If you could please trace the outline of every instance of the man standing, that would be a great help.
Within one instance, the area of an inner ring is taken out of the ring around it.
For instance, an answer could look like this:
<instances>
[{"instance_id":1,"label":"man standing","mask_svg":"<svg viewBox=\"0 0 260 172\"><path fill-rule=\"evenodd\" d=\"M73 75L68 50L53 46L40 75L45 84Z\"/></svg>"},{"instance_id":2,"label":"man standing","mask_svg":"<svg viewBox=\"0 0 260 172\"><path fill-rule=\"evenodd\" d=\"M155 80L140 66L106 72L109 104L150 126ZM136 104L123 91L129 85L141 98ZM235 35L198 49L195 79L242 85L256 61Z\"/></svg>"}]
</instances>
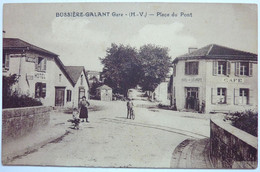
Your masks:
<instances>
[{"instance_id":1,"label":"man standing","mask_svg":"<svg viewBox=\"0 0 260 172\"><path fill-rule=\"evenodd\" d=\"M133 107L133 103L130 98L129 100L128 98L127 107L127 120L129 116L129 119L131 119L131 112Z\"/></svg>"}]
</instances>

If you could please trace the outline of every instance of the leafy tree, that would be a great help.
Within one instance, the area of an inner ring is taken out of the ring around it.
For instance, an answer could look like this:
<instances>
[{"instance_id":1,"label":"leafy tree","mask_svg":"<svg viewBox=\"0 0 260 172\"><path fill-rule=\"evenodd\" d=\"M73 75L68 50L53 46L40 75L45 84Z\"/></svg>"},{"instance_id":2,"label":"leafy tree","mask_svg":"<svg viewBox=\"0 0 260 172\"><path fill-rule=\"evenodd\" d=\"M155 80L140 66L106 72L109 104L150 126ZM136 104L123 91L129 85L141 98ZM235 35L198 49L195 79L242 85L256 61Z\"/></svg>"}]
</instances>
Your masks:
<instances>
[{"instance_id":1,"label":"leafy tree","mask_svg":"<svg viewBox=\"0 0 260 172\"><path fill-rule=\"evenodd\" d=\"M163 81L165 80L169 71L169 68L171 64L171 59L169 55L168 54L169 49L165 47L161 47L150 44L141 47L139 53L139 58L142 59L142 74L140 78L140 82L139 83L143 90L146 91L154 91L157 86Z\"/></svg>"},{"instance_id":2,"label":"leafy tree","mask_svg":"<svg viewBox=\"0 0 260 172\"><path fill-rule=\"evenodd\" d=\"M101 62L104 66L102 74L105 79L105 84L106 84L112 88L114 93L118 93L122 94L127 95L127 90L134 87L138 84L140 78L141 66L141 62L139 58L137 50L134 48L129 46L125 46L121 44L117 45L113 43L110 48L107 49L106 53L107 53L105 57L101 58Z\"/></svg>"}]
</instances>

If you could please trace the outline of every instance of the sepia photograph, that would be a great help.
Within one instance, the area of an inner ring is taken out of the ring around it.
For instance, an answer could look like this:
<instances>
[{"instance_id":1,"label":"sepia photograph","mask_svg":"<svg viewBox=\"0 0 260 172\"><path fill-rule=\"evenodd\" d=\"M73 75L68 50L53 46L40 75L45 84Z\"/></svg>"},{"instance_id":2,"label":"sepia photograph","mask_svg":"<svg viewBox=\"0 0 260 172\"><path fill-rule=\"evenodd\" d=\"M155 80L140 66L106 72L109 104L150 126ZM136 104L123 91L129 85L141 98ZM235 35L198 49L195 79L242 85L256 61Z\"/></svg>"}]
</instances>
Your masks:
<instances>
[{"instance_id":1,"label":"sepia photograph","mask_svg":"<svg viewBox=\"0 0 260 172\"><path fill-rule=\"evenodd\" d=\"M28 166L53 167L61 167L155 169L258 169L258 3L218 3L136 2L83 2L23 3L2 3L2 103L1 162L4 167Z\"/></svg>"}]
</instances>

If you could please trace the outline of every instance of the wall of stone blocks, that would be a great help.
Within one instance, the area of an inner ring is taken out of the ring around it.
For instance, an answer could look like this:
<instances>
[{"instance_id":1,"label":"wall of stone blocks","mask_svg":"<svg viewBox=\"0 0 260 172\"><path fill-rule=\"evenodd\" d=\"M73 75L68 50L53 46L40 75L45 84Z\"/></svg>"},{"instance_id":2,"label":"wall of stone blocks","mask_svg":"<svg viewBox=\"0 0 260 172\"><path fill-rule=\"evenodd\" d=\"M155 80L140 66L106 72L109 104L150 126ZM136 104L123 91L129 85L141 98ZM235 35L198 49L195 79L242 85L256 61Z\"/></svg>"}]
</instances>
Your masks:
<instances>
[{"instance_id":1,"label":"wall of stone blocks","mask_svg":"<svg viewBox=\"0 0 260 172\"><path fill-rule=\"evenodd\" d=\"M40 127L45 126L49 123L50 119L50 113L52 109L52 107L41 106L37 106L35 107L14 108L7 109L3 109L2 112L2 144L4 144L10 141L24 136L28 134L34 130Z\"/></svg>"},{"instance_id":2,"label":"wall of stone blocks","mask_svg":"<svg viewBox=\"0 0 260 172\"><path fill-rule=\"evenodd\" d=\"M213 164L215 168L223 168L227 169L234 168L242 169L247 168L257 168L257 137L251 135L226 123L226 122L218 120L210 120L210 157Z\"/></svg>"}]
</instances>

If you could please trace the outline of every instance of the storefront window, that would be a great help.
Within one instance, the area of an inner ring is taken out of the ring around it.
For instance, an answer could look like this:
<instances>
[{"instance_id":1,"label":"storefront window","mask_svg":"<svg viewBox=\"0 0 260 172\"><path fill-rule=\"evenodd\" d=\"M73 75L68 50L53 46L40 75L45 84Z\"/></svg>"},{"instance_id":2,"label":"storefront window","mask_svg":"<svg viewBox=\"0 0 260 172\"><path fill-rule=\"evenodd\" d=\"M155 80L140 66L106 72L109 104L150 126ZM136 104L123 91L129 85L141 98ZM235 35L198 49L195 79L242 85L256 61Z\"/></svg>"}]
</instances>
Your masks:
<instances>
[{"instance_id":1,"label":"storefront window","mask_svg":"<svg viewBox=\"0 0 260 172\"><path fill-rule=\"evenodd\" d=\"M244 105L248 104L249 100L249 89L241 88L239 90L240 101L239 99L240 103L240 104Z\"/></svg>"}]
</instances>

